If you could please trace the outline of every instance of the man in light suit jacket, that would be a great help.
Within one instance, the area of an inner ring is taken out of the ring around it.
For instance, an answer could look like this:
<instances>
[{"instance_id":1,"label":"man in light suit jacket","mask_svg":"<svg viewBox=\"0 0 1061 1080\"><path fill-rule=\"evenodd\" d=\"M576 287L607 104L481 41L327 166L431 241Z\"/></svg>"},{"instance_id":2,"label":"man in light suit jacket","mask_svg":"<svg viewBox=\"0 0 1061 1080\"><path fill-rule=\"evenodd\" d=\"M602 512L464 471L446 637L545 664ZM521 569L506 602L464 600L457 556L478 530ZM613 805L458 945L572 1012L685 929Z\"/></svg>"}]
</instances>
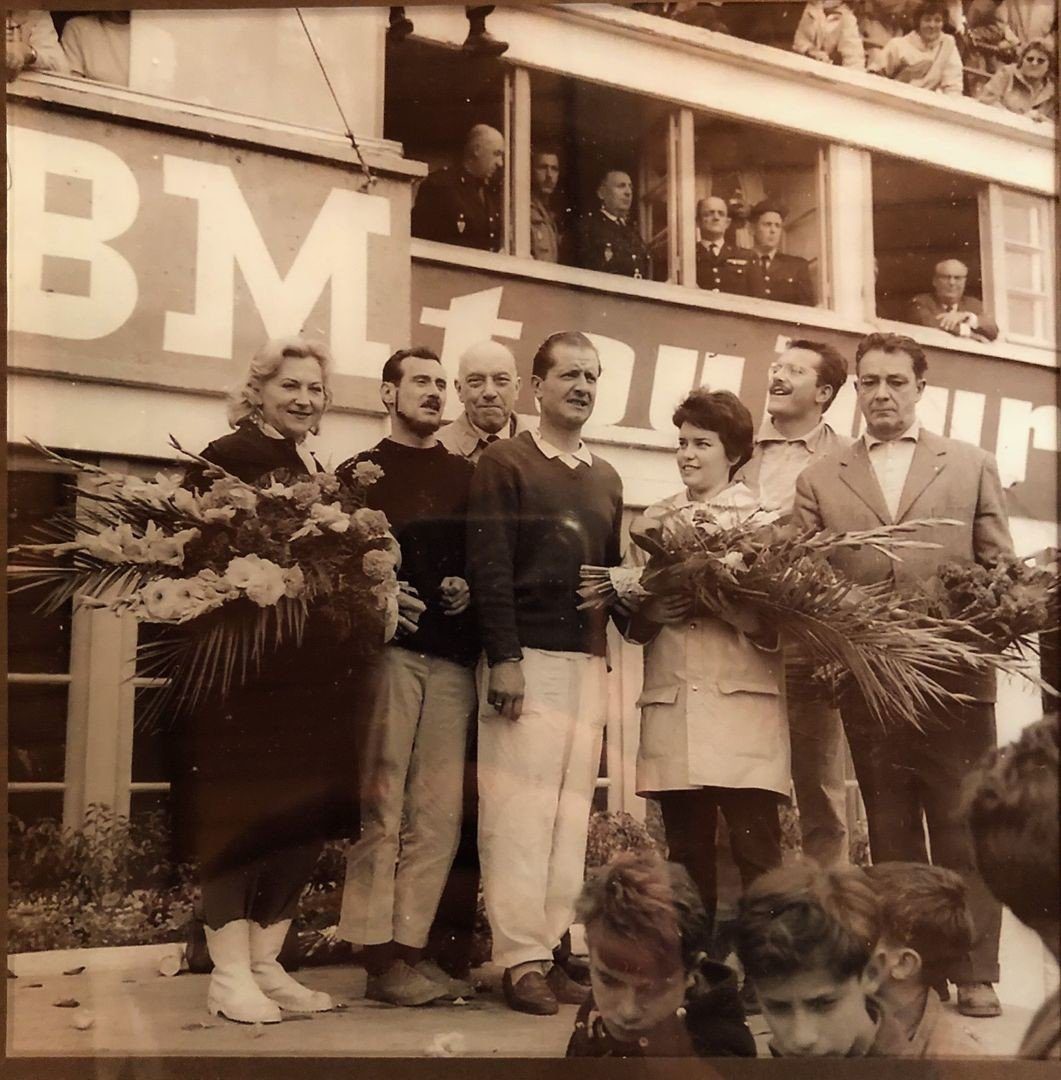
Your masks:
<instances>
[{"instance_id":1,"label":"man in light suit jacket","mask_svg":"<svg viewBox=\"0 0 1061 1080\"><path fill-rule=\"evenodd\" d=\"M970 444L938 436L920 427L915 409L925 387L926 360L921 346L906 336L875 333L863 339L856 353L857 392L868 431L849 448L811 465L796 480L795 518L805 527L838 532L926 518L959 519L961 525L919 529L915 537L941 545L937 548L904 552L900 564L869 548L839 552L833 562L851 580L864 585L889 582L901 592L934 575L940 563L951 559L988 565L1012 548L1001 485L993 456ZM976 871L971 841L959 807L963 779L996 742L993 674L970 673L953 684L973 700L919 717L921 731L899 716L884 728L869 716L862 695L848 692L840 707L867 813L873 861L928 861L922 817L926 818L933 862L957 871L966 879L977 938L967 959L953 966L950 977L958 986L958 1010L969 1016L995 1016L1001 1011L992 984L998 981L998 946L1001 911Z\"/></svg>"},{"instance_id":2,"label":"man in light suit jacket","mask_svg":"<svg viewBox=\"0 0 1061 1080\"><path fill-rule=\"evenodd\" d=\"M999 329L996 323L984 310L982 302L974 297L965 296L968 268L957 259L948 259L936 265L933 278L933 293L918 294L911 302L908 320L913 323L942 330L955 336L968 337L983 341L993 341L998 337Z\"/></svg>"}]
</instances>

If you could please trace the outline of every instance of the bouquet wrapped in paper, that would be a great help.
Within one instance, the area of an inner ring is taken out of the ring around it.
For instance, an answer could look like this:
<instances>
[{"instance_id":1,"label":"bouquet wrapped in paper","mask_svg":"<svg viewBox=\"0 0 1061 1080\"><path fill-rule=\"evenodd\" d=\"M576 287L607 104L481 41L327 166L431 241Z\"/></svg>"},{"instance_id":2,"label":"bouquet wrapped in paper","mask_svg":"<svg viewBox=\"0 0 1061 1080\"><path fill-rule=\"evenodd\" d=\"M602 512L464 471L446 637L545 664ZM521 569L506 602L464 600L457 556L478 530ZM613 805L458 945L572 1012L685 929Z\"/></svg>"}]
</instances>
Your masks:
<instances>
[{"instance_id":1,"label":"bouquet wrapped in paper","mask_svg":"<svg viewBox=\"0 0 1061 1080\"><path fill-rule=\"evenodd\" d=\"M394 634L398 620L398 548L385 515L364 505L367 488L382 474L378 466L363 462L347 482L328 472L312 475L273 473L262 484L247 483L202 458L208 486L194 492L161 472L151 481L69 460L33 444L43 454L84 476L75 510L53 518L40 529L39 541L10 549L9 575L14 588L44 587L41 610L54 611L70 600L172 628L143 649L143 673L169 679L169 687L156 700L192 707L213 693L225 693L254 674L268 653L286 641L300 642L309 620L328 620L331 638L350 642L352 648L380 646Z\"/></svg>"},{"instance_id":2,"label":"bouquet wrapped in paper","mask_svg":"<svg viewBox=\"0 0 1061 1080\"><path fill-rule=\"evenodd\" d=\"M844 547L870 546L892 559L901 559L904 550L937 546L911 537L920 527L958 524L936 518L841 534L813 534L758 514L726 528L694 505L673 511L630 537L648 555L644 569L583 567L581 593L583 606L620 605L632 610L651 596L679 595L689 600L692 612L733 619L733 613L751 613L762 626L776 630L802 670L824 672L829 682L854 680L878 721L898 716L914 722L936 703L962 699L939 683L970 669L1013 668L1003 656L975 648L952 631L957 620L943 620L909 607L888 586L865 587L850 582L828 562L830 554Z\"/></svg>"}]
</instances>

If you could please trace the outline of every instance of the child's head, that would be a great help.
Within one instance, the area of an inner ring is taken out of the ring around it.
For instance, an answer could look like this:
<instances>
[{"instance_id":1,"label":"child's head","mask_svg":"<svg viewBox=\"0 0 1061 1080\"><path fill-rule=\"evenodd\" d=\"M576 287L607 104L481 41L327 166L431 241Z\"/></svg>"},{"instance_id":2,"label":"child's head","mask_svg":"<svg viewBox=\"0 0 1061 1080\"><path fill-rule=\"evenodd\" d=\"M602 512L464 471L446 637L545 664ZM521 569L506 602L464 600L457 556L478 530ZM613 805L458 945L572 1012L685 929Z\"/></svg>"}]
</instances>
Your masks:
<instances>
[{"instance_id":1,"label":"child's head","mask_svg":"<svg viewBox=\"0 0 1061 1080\"><path fill-rule=\"evenodd\" d=\"M866 871L877 893L881 910L881 936L878 950L884 977L879 994L887 1001L902 992L900 988L926 990L944 980L971 947L973 928L967 904L965 883L957 873L941 867L909 862L892 862L873 865Z\"/></svg>"},{"instance_id":2,"label":"child's head","mask_svg":"<svg viewBox=\"0 0 1061 1080\"><path fill-rule=\"evenodd\" d=\"M741 902L737 931L737 951L747 977L751 979L773 1036L773 1046L782 1055L845 1056L865 1053L874 1038L875 1024L867 1009L867 998L877 990L880 976L872 960L881 927L876 895L864 872L852 866L825 871L811 861L802 861L764 874L750 888Z\"/></svg>"},{"instance_id":3,"label":"child's head","mask_svg":"<svg viewBox=\"0 0 1061 1080\"><path fill-rule=\"evenodd\" d=\"M1037 932L1056 957L1059 949L1059 846L1058 719L1056 712L1027 727L1015 742L991 752L967 783L966 806L978 866L983 879L997 899L1009 907L1020 920Z\"/></svg>"},{"instance_id":4,"label":"child's head","mask_svg":"<svg viewBox=\"0 0 1061 1080\"><path fill-rule=\"evenodd\" d=\"M618 1040L634 1042L681 1007L699 957L705 948L710 924L696 888L683 868L648 852L623 852L588 878L578 902L577 913L585 928L595 1002L610 1034Z\"/></svg>"}]
</instances>

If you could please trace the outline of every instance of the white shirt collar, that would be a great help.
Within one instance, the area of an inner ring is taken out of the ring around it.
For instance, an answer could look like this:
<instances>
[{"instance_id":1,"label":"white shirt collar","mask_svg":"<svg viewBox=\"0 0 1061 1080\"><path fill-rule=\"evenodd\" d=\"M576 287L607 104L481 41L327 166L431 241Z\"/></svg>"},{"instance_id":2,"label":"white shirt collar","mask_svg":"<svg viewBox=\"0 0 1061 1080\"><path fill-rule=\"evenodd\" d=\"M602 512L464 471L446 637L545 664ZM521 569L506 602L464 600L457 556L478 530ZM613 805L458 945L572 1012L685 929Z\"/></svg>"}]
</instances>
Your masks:
<instances>
[{"instance_id":1,"label":"white shirt collar","mask_svg":"<svg viewBox=\"0 0 1061 1080\"><path fill-rule=\"evenodd\" d=\"M790 438L783 435L776 427L771 416L767 416L756 435L756 443L803 443L809 451L813 452L823 435L826 424L822 418L817 425L803 435Z\"/></svg>"},{"instance_id":2,"label":"white shirt collar","mask_svg":"<svg viewBox=\"0 0 1061 1080\"><path fill-rule=\"evenodd\" d=\"M607 218L621 225L626 225L626 219L613 214L606 210L602 204L601 209L602 214Z\"/></svg>"},{"instance_id":3,"label":"white shirt collar","mask_svg":"<svg viewBox=\"0 0 1061 1080\"><path fill-rule=\"evenodd\" d=\"M578 447L575 451L564 451L554 446L543 438L536 429L531 434L539 450L549 459L559 458L571 468L576 468L579 462L592 466L593 461L592 454L581 440Z\"/></svg>"},{"instance_id":4,"label":"white shirt collar","mask_svg":"<svg viewBox=\"0 0 1061 1080\"><path fill-rule=\"evenodd\" d=\"M867 448L870 449L888 442L897 443L904 440L919 441L921 427L919 419L915 419L912 424L900 435L896 439L890 440L881 440L870 434L868 430L864 433L864 438Z\"/></svg>"}]
</instances>

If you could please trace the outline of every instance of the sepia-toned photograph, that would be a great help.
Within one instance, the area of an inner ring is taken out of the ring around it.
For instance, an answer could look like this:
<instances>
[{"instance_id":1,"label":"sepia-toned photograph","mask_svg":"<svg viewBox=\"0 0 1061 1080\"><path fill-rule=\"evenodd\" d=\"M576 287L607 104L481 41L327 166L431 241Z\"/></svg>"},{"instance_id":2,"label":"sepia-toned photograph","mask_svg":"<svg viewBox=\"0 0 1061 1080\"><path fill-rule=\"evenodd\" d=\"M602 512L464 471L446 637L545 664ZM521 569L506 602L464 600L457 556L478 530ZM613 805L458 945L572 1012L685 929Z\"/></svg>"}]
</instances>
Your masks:
<instances>
[{"instance_id":1,"label":"sepia-toned photograph","mask_svg":"<svg viewBox=\"0 0 1061 1080\"><path fill-rule=\"evenodd\" d=\"M405 1059L413 1076L441 1076L442 1059L540 1059L614 1058L707 1059L705 1079L750 1075L736 1059L821 1058L898 1058L894 1075L995 1076L1061 1055L1058 665L1058 0L805 0L396 6L325 2L326 6L6 10L6 265L7 1065L26 1076L111 1060L161 1059L143 1076L196 1075L196 1059L219 1059L216 1074L250 1076L273 1059Z\"/></svg>"}]
</instances>

